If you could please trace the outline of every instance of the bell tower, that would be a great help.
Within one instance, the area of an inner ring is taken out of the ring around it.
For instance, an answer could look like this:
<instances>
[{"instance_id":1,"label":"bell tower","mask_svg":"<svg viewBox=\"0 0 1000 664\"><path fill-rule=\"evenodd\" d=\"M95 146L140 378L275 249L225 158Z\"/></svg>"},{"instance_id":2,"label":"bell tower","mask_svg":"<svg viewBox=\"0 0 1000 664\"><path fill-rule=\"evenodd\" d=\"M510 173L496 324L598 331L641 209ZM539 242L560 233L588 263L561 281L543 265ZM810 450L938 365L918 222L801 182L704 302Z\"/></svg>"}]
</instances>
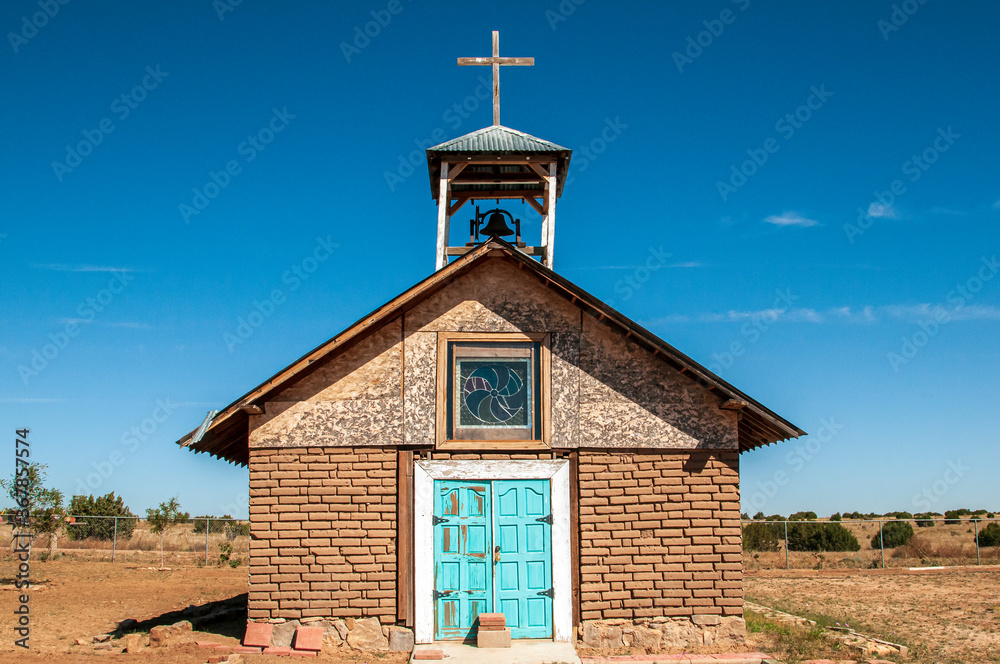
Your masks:
<instances>
[{"instance_id":1,"label":"bell tower","mask_svg":"<svg viewBox=\"0 0 1000 664\"><path fill-rule=\"evenodd\" d=\"M460 256L492 237L505 238L526 255L537 256L546 267L553 268L556 200L561 196L572 151L563 147L500 124L499 107L499 66L533 66L534 58L499 57L499 32L493 31L493 57L458 58L458 66L491 66L493 71L493 125L426 149L432 195L438 206L436 269L444 268L451 256ZM501 199L523 201L541 216L541 229L536 246L522 240L520 220L498 206ZM451 219L467 202L476 206L469 223L469 242L453 247L449 241ZM482 211L477 202L496 202Z\"/></svg>"}]
</instances>

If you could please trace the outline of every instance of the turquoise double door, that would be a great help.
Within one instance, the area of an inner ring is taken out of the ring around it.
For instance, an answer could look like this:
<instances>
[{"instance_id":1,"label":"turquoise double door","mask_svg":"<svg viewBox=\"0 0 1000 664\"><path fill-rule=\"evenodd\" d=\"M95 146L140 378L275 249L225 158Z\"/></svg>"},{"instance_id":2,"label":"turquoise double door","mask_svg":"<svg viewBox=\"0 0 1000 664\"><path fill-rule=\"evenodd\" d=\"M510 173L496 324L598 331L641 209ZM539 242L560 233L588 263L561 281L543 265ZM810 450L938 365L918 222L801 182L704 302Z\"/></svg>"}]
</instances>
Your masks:
<instances>
[{"instance_id":1,"label":"turquoise double door","mask_svg":"<svg viewBox=\"0 0 1000 664\"><path fill-rule=\"evenodd\" d=\"M473 638L476 634L478 613L502 612L514 638L552 638L552 581L550 488L548 480L514 480L468 481L436 480L434 488L435 639L445 640Z\"/></svg>"}]
</instances>

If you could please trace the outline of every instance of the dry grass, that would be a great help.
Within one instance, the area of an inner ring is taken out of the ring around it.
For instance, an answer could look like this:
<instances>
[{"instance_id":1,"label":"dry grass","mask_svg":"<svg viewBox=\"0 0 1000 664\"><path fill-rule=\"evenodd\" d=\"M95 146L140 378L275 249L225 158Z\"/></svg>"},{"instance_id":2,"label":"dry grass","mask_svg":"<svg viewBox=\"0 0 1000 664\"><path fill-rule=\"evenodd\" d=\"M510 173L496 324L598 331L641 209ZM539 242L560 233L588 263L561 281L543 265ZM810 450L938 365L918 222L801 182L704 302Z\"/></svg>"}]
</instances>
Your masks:
<instances>
[{"instance_id":1,"label":"dry grass","mask_svg":"<svg viewBox=\"0 0 1000 664\"><path fill-rule=\"evenodd\" d=\"M914 538L906 545L892 549L885 549L885 567L915 567L971 565L978 564L973 524L966 520L958 524L946 525L937 521L934 526L919 528L911 520L915 533ZM856 536L861 546L860 552L788 552L788 567L795 569L851 569L877 568L882 566L882 553L878 547L871 547L871 539L878 534L878 522L842 522L843 526ZM784 568L786 563L784 542L780 542L781 549L776 552L744 552L744 567L751 570ZM984 565L1000 564L1000 547L981 547L978 560ZM985 528L985 522L980 522L979 529Z\"/></svg>"}]
</instances>

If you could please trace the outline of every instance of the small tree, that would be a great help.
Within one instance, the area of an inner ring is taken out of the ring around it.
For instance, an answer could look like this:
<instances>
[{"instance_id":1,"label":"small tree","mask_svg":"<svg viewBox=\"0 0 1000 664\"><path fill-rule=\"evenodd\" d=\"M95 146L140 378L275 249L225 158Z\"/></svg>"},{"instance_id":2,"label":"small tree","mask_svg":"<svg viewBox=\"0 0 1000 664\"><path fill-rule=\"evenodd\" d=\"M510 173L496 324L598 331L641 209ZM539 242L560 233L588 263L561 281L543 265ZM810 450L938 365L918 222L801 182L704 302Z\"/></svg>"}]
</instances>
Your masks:
<instances>
[{"instance_id":1,"label":"small tree","mask_svg":"<svg viewBox=\"0 0 1000 664\"><path fill-rule=\"evenodd\" d=\"M796 523L789 525L787 546L790 551L812 551L819 552L824 551L835 552L856 551L860 550L860 544L855 536L849 530L839 523Z\"/></svg>"},{"instance_id":2,"label":"small tree","mask_svg":"<svg viewBox=\"0 0 1000 664\"><path fill-rule=\"evenodd\" d=\"M895 548L906 544L914 535L914 530L910 523L903 521L891 521L884 524L880 532L875 533L870 542L872 549L889 548Z\"/></svg>"},{"instance_id":3,"label":"small tree","mask_svg":"<svg viewBox=\"0 0 1000 664\"><path fill-rule=\"evenodd\" d=\"M92 495L88 496L73 496L70 505L70 514L79 517L97 516L104 517L124 517L117 520L117 529L115 523L116 519L101 518L89 519L83 518L75 523L69 530L69 539L78 540L91 537L101 540L111 540L116 536L125 539L130 539L136 524L136 517L123 502L122 497L116 496L113 492L96 498Z\"/></svg>"},{"instance_id":4,"label":"small tree","mask_svg":"<svg viewBox=\"0 0 1000 664\"><path fill-rule=\"evenodd\" d=\"M47 466L39 463L33 463L20 467L10 480L0 480L0 485L20 509L31 516L31 527L36 533L49 535L49 554L54 555L57 550L58 535L65 523L65 513L62 507L63 495L59 490L45 487Z\"/></svg>"},{"instance_id":5,"label":"small tree","mask_svg":"<svg viewBox=\"0 0 1000 664\"><path fill-rule=\"evenodd\" d=\"M163 540L163 535L166 529L171 525L188 522L189 517L189 513L182 513L180 510L179 496L174 496L168 501L159 505L155 510L147 508L146 512L147 516L147 522L151 531L160 535L161 563L162 568L164 565Z\"/></svg>"},{"instance_id":6,"label":"small tree","mask_svg":"<svg viewBox=\"0 0 1000 664\"><path fill-rule=\"evenodd\" d=\"M790 515L788 521L799 521L816 520L818 517L816 513L812 511L800 511Z\"/></svg>"},{"instance_id":7,"label":"small tree","mask_svg":"<svg viewBox=\"0 0 1000 664\"><path fill-rule=\"evenodd\" d=\"M743 529L743 549L747 551L777 551L779 548L779 537L776 531L780 527L779 525L760 521L752 523L746 524Z\"/></svg>"},{"instance_id":8,"label":"small tree","mask_svg":"<svg viewBox=\"0 0 1000 664\"><path fill-rule=\"evenodd\" d=\"M986 527L979 531L977 538L977 542L979 546L984 547L1000 546L1000 524L993 522L987 525Z\"/></svg>"}]
</instances>

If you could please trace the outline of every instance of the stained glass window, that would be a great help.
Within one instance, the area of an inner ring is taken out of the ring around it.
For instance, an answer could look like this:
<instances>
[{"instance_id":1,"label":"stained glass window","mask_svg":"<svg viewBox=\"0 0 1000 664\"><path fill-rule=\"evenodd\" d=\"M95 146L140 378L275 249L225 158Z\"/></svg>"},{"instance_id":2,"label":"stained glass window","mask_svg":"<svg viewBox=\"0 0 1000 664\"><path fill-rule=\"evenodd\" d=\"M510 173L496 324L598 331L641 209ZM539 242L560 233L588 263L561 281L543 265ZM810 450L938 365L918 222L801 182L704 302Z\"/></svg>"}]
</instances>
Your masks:
<instances>
[{"instance_id":1,"label":"stained glass window","mask_svg":"<svg viewBox=\"0 0 1000 664\"><path fill-rule=\"evenodd\" d=\"M539 438L540 432L537 419L538 395L536 384L538 369L538 343L477 343L455 342L449 345L449 434L452 439L467 440L530 440Z\"/></svg>"}]
</instances>

